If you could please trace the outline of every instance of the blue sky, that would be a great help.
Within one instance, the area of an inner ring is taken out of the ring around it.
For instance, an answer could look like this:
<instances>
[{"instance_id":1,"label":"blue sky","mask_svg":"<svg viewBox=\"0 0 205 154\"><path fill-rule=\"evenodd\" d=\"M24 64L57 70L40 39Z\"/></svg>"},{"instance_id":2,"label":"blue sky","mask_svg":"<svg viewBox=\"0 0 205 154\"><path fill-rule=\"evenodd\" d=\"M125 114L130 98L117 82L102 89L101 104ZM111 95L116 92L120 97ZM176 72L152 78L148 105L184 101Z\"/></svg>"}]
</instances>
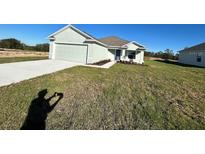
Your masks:
<instances>
[{"instance_id":1,"label":"blue sky","mask_svg":"<svg viewBox=\"0 0 205 154\"><path fill-rule=\"evenodd\" d=\"M171 24L165 25L155 25L147 24L149 25L139 24L120 24L122 25L102 24L98 25L94 24L87 24L83 25L73 25L78 28L92 35L97 38L108 36L117 36L131 41L135 41L144 45L150 51L162 51L168 48L177 51L185 47L188 47L205 41L205 25L169 25ZM48 42L47 37L48 35L65 26L65 24L24 24L25 25L20 24L14 25L16 24L0 24L0 39L9 38L16 38L27 44L32 45L40 43Z\"/></svg>"}]
</instances>

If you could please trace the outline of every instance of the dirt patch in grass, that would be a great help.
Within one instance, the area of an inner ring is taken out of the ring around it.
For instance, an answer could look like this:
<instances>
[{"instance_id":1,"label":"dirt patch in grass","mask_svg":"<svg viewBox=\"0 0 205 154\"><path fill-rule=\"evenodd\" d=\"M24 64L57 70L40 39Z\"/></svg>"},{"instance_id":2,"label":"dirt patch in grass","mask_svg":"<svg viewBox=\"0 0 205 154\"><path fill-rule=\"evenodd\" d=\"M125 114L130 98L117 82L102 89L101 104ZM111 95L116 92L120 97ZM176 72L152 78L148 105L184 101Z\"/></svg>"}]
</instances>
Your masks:
<instances>
[{"instance_id":1,"label":"dirt patch in grass","mask_svg":"<svg viewBox=\"0 0 205 154\"><path fill-rule=\"evenodd\" d=\"M46 57L48 56L48 52L42 52L32 51L18 50L10 51L4 50L6 51L0 51L0 57L39 57L43 56L41 57Z\"/></svg>"}]
</instances>

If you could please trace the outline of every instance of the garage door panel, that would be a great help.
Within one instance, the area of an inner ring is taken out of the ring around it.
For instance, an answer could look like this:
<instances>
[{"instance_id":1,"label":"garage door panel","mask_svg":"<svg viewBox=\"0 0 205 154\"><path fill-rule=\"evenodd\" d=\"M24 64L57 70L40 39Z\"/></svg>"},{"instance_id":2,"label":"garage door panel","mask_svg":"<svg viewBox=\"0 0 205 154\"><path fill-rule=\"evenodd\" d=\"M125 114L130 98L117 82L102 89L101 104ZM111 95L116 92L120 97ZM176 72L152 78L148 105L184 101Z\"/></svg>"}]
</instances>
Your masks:
<instances>
[{"instance_id":1,"label":"garage door panel","mask_svg":"<svg viewBox=\"0 0 205 154\"><path fill-rule=\"evenodd\" d=\"M55 55L55 59L67 60L70 61L82 63L86 63L86 56L87 50L87 46L83 45L67 44L56 44Z\"/></svg>"}]
</instances>

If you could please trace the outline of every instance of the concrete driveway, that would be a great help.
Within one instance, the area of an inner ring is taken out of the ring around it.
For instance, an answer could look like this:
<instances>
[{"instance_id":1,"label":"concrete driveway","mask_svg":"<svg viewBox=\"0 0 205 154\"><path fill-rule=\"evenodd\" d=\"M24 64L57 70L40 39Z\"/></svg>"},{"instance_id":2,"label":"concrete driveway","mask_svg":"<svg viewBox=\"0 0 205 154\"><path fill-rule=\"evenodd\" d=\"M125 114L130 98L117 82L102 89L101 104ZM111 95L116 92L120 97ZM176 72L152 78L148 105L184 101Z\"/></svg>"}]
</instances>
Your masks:
<instances>
[{"instance_id":1,"label":"concrete driveway","mask_svg":"<svg viewBox=\"0 0 205 154\"><path fill-rule=\"evenodd\" d=\"M36 61L18 62L13 63L1 64L0 65L0 87L3 86L29 79L43 75L51 73L58 71L75 66L80 65L79 63L70 62L66 61L56 60L38 60Z\"/></svg>"}]
</instances>

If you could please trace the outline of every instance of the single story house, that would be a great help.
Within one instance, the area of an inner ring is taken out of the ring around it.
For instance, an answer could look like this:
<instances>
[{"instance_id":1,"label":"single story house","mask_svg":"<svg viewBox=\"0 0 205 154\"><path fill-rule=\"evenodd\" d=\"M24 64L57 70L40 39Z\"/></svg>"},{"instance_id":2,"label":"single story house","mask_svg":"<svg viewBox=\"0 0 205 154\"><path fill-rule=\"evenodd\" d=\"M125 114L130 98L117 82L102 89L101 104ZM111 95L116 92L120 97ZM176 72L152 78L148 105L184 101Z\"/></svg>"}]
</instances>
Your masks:
<instances>
[{"instance_id":1,"label":"single story house","mask_svg":"<svg viewBox=\"0 0 205 154\"><path fill-rule=\"evenodd\" d=\"M196 45L189 48L186 48L180 51L179 52L179 63L193 65L198 66L205 67L205 43L201 43L201 44Z\"/></svg>"},{"instance_id":2,"label":"single story house","mask_svg":"<svg viewBox=\"0 0 205 154\"><path fill-rule=\"evenodd\" d=\"M140 44L135 42L136 41L129 41L113 36L97 39L89 34L78 29L72 25L68 25L63 28L52 34L48 37L50 41L49 53L49 57L50 59L54 59L65 60L75 62L86 64L98 62L103 60L107 60L109 59L112 61L119 60L132 61L140 64L144 63L144 54L145 48L141 45Z\"/></svg>"}]
</instances>

